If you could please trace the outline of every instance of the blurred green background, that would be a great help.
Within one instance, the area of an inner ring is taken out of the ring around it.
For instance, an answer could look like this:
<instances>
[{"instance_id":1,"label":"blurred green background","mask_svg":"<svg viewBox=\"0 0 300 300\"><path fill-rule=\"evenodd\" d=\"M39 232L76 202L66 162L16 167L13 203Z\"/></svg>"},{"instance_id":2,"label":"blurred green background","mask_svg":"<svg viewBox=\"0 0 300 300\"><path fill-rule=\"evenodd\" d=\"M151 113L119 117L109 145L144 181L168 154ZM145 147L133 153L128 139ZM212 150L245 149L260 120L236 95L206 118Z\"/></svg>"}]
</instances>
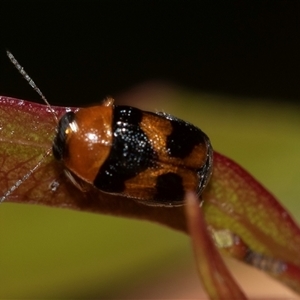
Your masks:
<instances>
[{"instance_id":1,"label":"blurred green background","mask_svg":"<svg viewBox=\"0 0 300 300\"><path fill-rule=\"evenodd\" d=\"M189 278L201 295L200 286L196 279L192 253L188 237L164 227L146 222L52 208L12 204L2 204L0 211L0 242L1 246L0 265L0 299L114 299L130 297L145 299L152 297L180 297L176 289L180 289L184 296L190 293L191 286L185 283ZM298 199L300 194L300 170L299 151L300 147L299 132L300 127L299 106L292 104L283 105L271 100L262 102L255 98L249 105L240 105L238 99L207 94L190 92L174 87L151 83L138 87L119 97L119 102L130 104L149 110L164 110L198 126L210 136L214 149L233 159L242 165L279 198L282 204L288 208L296 219L300 221L300 207ZM251 282L248 281L246 288L251 292Z\"/></svg>"}]
</instances>

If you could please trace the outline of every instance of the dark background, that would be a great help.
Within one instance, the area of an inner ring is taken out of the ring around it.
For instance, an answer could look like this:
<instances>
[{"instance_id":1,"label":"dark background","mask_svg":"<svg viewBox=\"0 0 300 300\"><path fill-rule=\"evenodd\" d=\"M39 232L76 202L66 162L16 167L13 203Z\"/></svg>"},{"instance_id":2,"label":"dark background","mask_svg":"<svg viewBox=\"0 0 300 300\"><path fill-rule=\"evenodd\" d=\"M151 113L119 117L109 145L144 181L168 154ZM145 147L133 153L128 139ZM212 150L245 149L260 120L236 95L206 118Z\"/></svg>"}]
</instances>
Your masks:
<instances>
[{"instance_id":1,"label":"dark background","mask_svg":"<svg viewBox=\"0 0 300 300\"><path fill-rule=\"evenodd\" d=\"M149 80L160 80L195 90L241 96L250 96L276 99L282 101L299 101L300 97L300 5L298 1L199 1L23 1L0 1L0 95L7 95L24 99L40 100L8 61L5 54L5 48L10 50L33 78L52 104L62 104L83 105L90 102L99 101L107 95L115 96L132 87Z\"/></svg>"}]
</instances>

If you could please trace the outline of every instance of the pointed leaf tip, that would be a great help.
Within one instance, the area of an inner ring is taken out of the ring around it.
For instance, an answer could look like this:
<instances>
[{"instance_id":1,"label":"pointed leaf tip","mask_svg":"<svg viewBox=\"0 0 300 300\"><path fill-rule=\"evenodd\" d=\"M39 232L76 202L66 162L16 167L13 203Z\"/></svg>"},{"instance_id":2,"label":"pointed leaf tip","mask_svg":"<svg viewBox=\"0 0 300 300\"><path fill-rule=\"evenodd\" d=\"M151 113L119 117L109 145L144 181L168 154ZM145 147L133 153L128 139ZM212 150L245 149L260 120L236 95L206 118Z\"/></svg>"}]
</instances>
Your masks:
<instances>
[{"instance_id":1,"label":"pointed leaf tip","mask_svg":"<svg viewBox=\"0 0 300 300\"><path fill-rule=\"evenodd\" d=\"M186 215L188 227L196 260L197 268L202 282L207 292L211 299L247 299L246 297L232 277L221 256L214 244L207 229L201 208L199 208L199 202L195 193L190 192L186 194Z\"/></svg>"}]
</instances>

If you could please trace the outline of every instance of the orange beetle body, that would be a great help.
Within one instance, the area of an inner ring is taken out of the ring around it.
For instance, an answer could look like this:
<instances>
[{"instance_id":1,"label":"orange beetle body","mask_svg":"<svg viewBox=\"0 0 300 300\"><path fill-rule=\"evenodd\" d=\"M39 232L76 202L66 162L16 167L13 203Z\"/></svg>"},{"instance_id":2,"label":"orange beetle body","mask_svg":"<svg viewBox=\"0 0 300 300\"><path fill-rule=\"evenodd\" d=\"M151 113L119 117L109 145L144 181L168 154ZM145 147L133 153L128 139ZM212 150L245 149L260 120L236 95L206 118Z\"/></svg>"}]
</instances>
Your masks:
<instances>
[{"instance_id":1,"label":"orange beetle body","mask_svg":"<svg viewBox=\"0 0 300 300\"><path fill-rule=\"evenodd\" d=\"M107 99L103 105L81 109L76 112L68 112L60 119L57 132L53 145L53 153L55 158L62 161L66 169L73 174L104 192L118 194L135 199L148 205L167 206L173 206L182 205L185 191L196 191L199 196L208 182L212 168L212 149L209 139L201 130L190 124L167 114L147 112L128 106L113 106L113 99Z\"/></svg>"}]
</instances>

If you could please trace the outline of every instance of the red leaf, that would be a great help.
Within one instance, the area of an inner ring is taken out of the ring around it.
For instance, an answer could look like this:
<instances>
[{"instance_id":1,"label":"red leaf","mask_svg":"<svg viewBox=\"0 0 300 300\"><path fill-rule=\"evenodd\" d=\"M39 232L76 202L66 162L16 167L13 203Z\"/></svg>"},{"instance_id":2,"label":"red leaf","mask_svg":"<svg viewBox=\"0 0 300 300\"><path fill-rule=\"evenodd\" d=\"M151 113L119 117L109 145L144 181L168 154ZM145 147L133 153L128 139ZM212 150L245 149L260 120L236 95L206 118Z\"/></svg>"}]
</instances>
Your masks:
<instances>
[{"instance_id":1,"label":"red leaf","mask_svg":"<svg viewBox=\"0 0 300 300\"><path fill-rule=\"evenodd\" d=\"M227 234L226 241L227 245L218 245L225 248L231 255L267 272L276 278L278 278L300 293L299 269L300 265L300 258L299 254L300 244L300 229L289 214L271 194L248 173L233 161L215 152L214 159L214 169L212 178L208 187L203 194L204 203L203 208L205 219L213 234L216 238L226 230ZM293 275L288 271L293 269Z\"/></svg>"},{"instance_id":2,"label":"red leaf","mask_svg":"<svg viewBox=\"0 0 300 300\"><path fill-rule=\"evenodd\" d=\"M199 201L194 193L188 193L186 196L186 212L189 231L192 240L197 266L201 280L207 292L211 299L246 299L245 295L240 289L229 272L214 244L207 230L205 221L201 210L199 207Z\"/></svg>"},{"instance_id":3,"label":"red leaf","mask_svg":"<svg viewBox=\"0 0 300 300\"><path fill-rule=\"evenodd\" d=\"M267 264L271 265L272 260L280 266L280 272L274 272L269 268L263 269L285 282L299 292L300 288L299 275L300 257L299 259L300 234L299 229L293 220L272 195L268 192L244 170L232 161L215 152L214 161L214 170L210 184L203 195L204 202L203 209L205 219L215 239L220 235L221 230L227 230L231 239L231 245L225 245L230 254L245 261L249 252L253 254L254 259L247 261L260 268ZM48 156L37 170L11 194L4 201L28 203L70 208L85 211L98 212L150 220L166 225L179 230L186 231L186 224L183 207L167 208L145 206L130 199L105 194L89 185L87 193L81 193L64 177L62 165L54 160L52 156ZM49 109L45 106L16 99L0 96L0 126L1 134L0 141L1 145L0 150L1 168L0 189L3 194L34 167L52 145L52 141L55 133L56 123ZM59 117L66 112L67 108L53 107ZM235 241L240 241L238 246ZM254 263L259 260L259 264Z\"/></svg>"}]
</instances>

